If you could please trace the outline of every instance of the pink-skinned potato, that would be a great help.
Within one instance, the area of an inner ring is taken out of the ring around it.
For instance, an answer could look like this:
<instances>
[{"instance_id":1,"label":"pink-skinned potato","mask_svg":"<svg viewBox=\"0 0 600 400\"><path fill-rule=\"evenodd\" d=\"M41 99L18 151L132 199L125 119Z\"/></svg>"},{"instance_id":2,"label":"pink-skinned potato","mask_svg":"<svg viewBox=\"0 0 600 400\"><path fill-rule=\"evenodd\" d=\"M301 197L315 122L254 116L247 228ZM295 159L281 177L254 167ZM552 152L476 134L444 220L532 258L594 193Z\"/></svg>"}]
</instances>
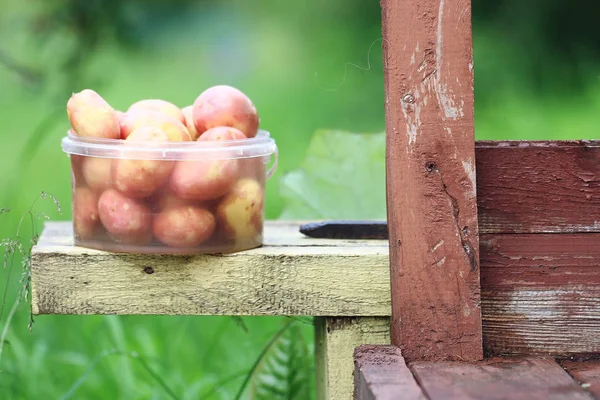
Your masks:
<instances>
[{"instance_id":1,"label":"pink-skinned potato","mask_svg":"<svg viewBox=\"0 0 600 400\"><path fill-rule=\"evenodd\" d=\"M176 195L183 199L204 201L217 199L225 194L232 186L235 182L239 173L238 162L234 159L205 159L207 160L178 161L171 176L169 186Z\"/></svg>"},{"instance_id":2,"label":"pink-skinned potato","mask_svg":"<svg viewBox=\"0 0 600 400\"><path fill-rule=\"evenodd\" d=\"M201 135L198 139L198 141L219 141L238 140L247 139L243 132L238 129L232 127L222 126L218 127L210 128Z\"/></svg>"},{"instance_id":3,"label":"pink-skinned potato","mask_svg":"<svg viewBox=\"0 0 600 400\"><path fill-rule=\"evenodd\" d=\"M192 140L197 140L199 136L199 134L195 126L192 114L193 108L194 107L190 105L183 108L182 111L185 120L185 124L187 128Z\"/></svg>"},{"instance_id":4,"label":"pink-skinned potato","mask_svg":"<svg viewBox=\"0 0 600 400\"><path fill-rule=\"evenodd\" d=\"M173 161L164 160L142 159L115 159L112 165L112 180L115 188L130 197L139 199L149 197L167 182L174 165ZM154 147L159 146L170 141L166 133L157 128L151 127L141 127L132 132L125 141L125 146L131 145L135 145L141 142L151 150Z\"/></svg>"},{"instance_id":5,"label":"pink-skinned potato","mask_svg":"<svg viewBox=\"0 0 600 400\"><path fill-rule=\"evenodd\" d=\"M163 190L160 190L155 193L150 200L150 203L154 212L159 213L163 211L175 208L186 206L192 206L198 203L193 200L183 199L179 197L168 188L164 188Z\"/></svg>"},{"instance_id":6,"label":"pink-skinned potato","mask_svg":"<svg viewBox=\"0 0 600 400\"><path fill-rule=\"evenodd\" d=\"M83 240L88 240L93 238L97 232L100 225L98 206L98 195L88 188L84 187L77 187L73 192L73 202L72 206L73 214L73 228L76 237Z\"/></svg>"},{"instance_id":7,"label":"pink-skinned potato","mask_svg":"<svg viewBox=\"0 0 600 400\"><path fill-rule=\"evenodd\" d=\"M156 99L145 99L132 104L127 111L153 111L162 113L170 116L185 124L185 118L182 111L179 107L174 104L164 100Z\"/></svg>"},{"instance_id":8,"label":"pink-skinned potato","mask_svg":"<svg viewBox=\"0 0 600 400\"><path fill-rule=\"evenodd\" d=\"M220 228L220 234L227 239L240 243L244 243L257 241L262 234L263 225L264 193L263 189L260 183L252 179L245 178L237 181L230 191L221 201L217 206L215 212L217 219L217 224Z\"/></svg>"},{"instance_id":9,"label":"pink-skinned potato","mask_svg":"<svg viewBox=\"0 0 600 400\"><path fill-rule=\"evenodd\" d=\"M74 93L67 102L67 114L74 134L79 136L112 139L118 139L120 136L120 130L118 117L116 111L97 93L90 89L86 89L78 93Z\"/></svg>"},{"instance_id":10,"label":"pink-skinned potato","mask_svg":"<svg viewBox=\"0 0 600 400\"><path fill-rule=\"evenodd\" d=\"M225 85L218 85L209 88L200 94L194 102L192 114L197 131L201 135L210 128L221 126L228 126L236 128L243 132L248 139L256 136L259 124L259 116L256 108L248 96L239 90L233 87Z\"/></svg>"},{"instance_id":11,"label":"pink-skinned potato","mask_svg":"<svg viewBox=\"0 0 600 400\"><path fill-rule=\"evenodd\" d=\"M110 235L118 241L127 244L136 244L141 245L146 244L151 240L152 218L151 210L143 202L129 198L115 189L109 189L102 194L98 201L98 213L102 224Z\"/></svg>"},{"instance_id":12,"label":"pink-skinned potato","mask_svg":"<svg viewBox=\"0 0 600 400\"><path fill-rule=\"evenodd\" d=\"M195 247L207 241L212 235L215 229L215 217L211 212L203 208L188 205L167 209L155 217L153 224L153 231L154 235L159 241L168 246L179 248L188 248Z\"/></svg>"},{"instance_id":13,"label":"pink-skinned potato","mask_svg":"<svg viewBox=\"0 0 600 400\"><path fill-rule=\"evenodd\" d=\"M111 172L111 166L113 159L93 157L85 157L82 161L82 174L89 188L98 193L102 192L110 187L112 183Z\"/></svg>"},{"instance_id":14,"label":"pink-skinned potato","mask_svg":"<svg viewBox=\"0 0 600 400\"><path fill-rule=\"evenodd\" d=\"M191 137L186 127L178 120L166 114L154 111L142 110L134 110L126 112L120 120L120 138L127 139L130 134L135 130L142 127L154 127L159 129L166 133L170 141L174 142L187 141L191 141Z\"/></svg>"}]
</instances>

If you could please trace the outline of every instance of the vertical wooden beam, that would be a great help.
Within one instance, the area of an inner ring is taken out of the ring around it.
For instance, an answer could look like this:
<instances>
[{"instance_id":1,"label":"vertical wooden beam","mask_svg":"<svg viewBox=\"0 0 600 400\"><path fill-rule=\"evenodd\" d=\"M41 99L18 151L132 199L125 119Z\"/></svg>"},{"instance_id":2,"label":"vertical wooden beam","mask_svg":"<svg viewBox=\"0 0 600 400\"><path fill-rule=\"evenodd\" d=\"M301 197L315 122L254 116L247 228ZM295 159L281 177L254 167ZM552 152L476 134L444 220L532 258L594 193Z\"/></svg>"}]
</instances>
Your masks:
<instances>
[{"instance_id":1,"label":"vertical wooden beam","mask_svg":"<svg viewBox=\"0 0 600 400\"><path fill-rule=\"evenodd\" d=\"M356 347L366 344L389 344L389 317L320 317L316 319L315 332L315 347L317 395L318 400L351 400L353 396L354 386L353 370L354 366L353 355Z\"/></svg>"},{"instance_id":2,"label":"vertical wooden beam","mask_svg":"<svg viewBox=\"0 0 600 400\"><path fill-rule=\"evenodd\" d=\"M392 343L400 347L405 358L410 361L420 359L431 360L444 359L477 360L482 358L478 244L474 147L473 74L470 0L381 0L382 9L387 147L387 201L389 226L392 302Z\"/></svg>"}]
</instances>

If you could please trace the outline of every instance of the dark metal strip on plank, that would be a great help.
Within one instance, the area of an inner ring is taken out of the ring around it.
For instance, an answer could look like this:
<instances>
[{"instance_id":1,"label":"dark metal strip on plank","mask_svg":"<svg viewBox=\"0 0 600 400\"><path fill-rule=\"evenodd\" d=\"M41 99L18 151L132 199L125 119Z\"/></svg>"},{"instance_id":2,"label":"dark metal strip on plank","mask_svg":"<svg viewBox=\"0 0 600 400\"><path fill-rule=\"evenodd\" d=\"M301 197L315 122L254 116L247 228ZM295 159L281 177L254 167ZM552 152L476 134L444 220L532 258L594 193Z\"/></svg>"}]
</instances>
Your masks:
<instances>
[{"instance_id":1,"label":"dark metal strip on plank","mask_svg":"<svg viewBox=\"0 0 600 400\"><path fill-rule=\"evenodd\" d=\"M300 226L300 232L310 237L328 239L376 239L385 240L388 238L387 221L350 221L335 220L328 221L309 223L304 224Z\"/></svg>"}]
</instances>

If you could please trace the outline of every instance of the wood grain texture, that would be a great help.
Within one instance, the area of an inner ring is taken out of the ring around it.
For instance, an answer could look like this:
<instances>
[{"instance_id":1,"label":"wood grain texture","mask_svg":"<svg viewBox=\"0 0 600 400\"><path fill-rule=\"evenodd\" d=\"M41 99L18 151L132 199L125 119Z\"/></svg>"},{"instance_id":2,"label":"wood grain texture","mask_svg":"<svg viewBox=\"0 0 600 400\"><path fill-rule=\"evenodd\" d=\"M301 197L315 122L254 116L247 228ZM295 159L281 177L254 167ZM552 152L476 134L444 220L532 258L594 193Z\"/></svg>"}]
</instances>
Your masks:
<instances>
[{"instance_id":1,"label":"wood grain texture","mask_svg":"<svg viewBox=\"0 0 600 400\"><path fill-rule=\"evenodd\" d=\"M365 344L380 344L384 345L390 343L389 330L389 318L371 318L367 317L351 318L324 317L316 319L315 332L315 351L318 400L349 400L353 398L354 385L353 370L353 359L355 347Z\"/></svg>"},{"instance_id":2,"label":"wood grain texture","mask_svg":"<svg viewBox=\"0 0 600 400\"><path fill-rule=\"evenodd\" d=\"M596 141L563 142L478 142L476 152L477 188L480 233L501 233L600 232L600 142Z\"/></svg>"},{"instance_id":3,"label":"wood grain texture","mask_svg":"<svg viewBox=\"0 0 600 400\"><path fill-rule=\"evenodd\" d=\"M310 239L298 233L299 222L269 222L265 225L265 247L231 256L143 256L114 254L74 247L70 222L46 224L39 245L33 250L32 271L32 309L37 314L143 314L286 315L389 316L391 311L388 250L386 241L369 241ZM541 234L481 235L481 274L483 330L486 349L490 354L552 354L560 356L600 352L600 250L600 234Z\"/></svg>"},{"instance_id":4,"label":"wood grain texture","mask_svg":"<svg viewBox=\"0 0 600 400\"><path fill-rule=\"evenodd\" d=\"M582 353L600 352L600 262L600 233L588 234L528 234L482 235L480 239L481 253L481 280L484 342L486 350L493 354L544 354L567 355Z\"/></svg>"},{"instance_id":5,"label":"wood grain texture","mask_svg":"<svg viewBox=\"0 0 600 400\"><path fill-rule=\"evenodd\" d=\"M595 399L600 399L600 360L590 360L586 361L564 361L562 365L572 377L586 389L589 393L593 395Z\"/></svg>"},{"instance_id":6,"label":"wood grain texture","mask_svg":"<svg viewBox=\"0 0 600 400\"><path fill-rule=\"evenodd\" d=\"M410 1L382 0L383 48L385 82L387 202L389 229L392 300L392 343L400 347L405 359L453 359L476 360L482 359L478 240L473 115L473 77L470 0L436 0Z\"/></svg>"},{"instance_id":7,"label":"wood grain texture","mask_svg":"<svg viewBox=\"0 0 600 400\"><path fill-rule=\"evenodd\" d=\"M332 241L304 238L298 231L298 225L268 223L265 231L266 245L261 248L229 255L165 256L110 253L73 246L70 223L49 223L46 227L39 244L32 253L32 309L34 314L158 314L181 315L285 315L390 316L389 291L388 247L386 241Z\"/></svg>"},{"instance_id":8,"label":"wood grain texture","mask_svg":"<svg viewBox=\"0 0 600 400\"><path fill-rule=\"evenodd\" d=\"M554 360L529 358L520 360L500 359L494 359L476 363L452 362L411 362L410 367L421 387L430 400L509 400L590 400L591 398Z\"/></svg>"},{"instance_id":9,"label":"wood grain texture","mask_svg":"<svg viewBox=\"0 0 600 400\"><path fill-rule=\"evenodd\" d=\"M362 345L354 350L354 400L395 400L401 398L405 400L427 400L406 364L399 348L395 346Z\"/></svg>"}]
</instances>

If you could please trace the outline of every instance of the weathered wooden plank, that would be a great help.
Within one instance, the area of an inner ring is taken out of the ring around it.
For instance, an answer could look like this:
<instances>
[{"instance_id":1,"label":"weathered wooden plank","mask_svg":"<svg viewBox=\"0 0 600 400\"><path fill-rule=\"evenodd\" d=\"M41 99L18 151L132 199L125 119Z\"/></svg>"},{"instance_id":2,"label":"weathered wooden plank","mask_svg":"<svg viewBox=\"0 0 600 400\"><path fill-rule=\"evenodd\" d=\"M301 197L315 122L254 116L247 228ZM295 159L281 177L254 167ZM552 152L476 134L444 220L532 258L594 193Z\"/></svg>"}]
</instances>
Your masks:
<instances>
[{"instance_id":1,"label":"weathered wooden plank","mask_svg":"<svg viewBox=\"0 0 600 400\"><path fill-rule=\"evenodd\" d=\"M561 364L573 378L584 388L593 395L595 399L600 399L600 360L589 360L587 361L565 361Z\"/></svg>"},{"instance_id":2,"label":"weathered wooden plank","mask_svg":"<svg viewBox=\"0 0 600 400\"><path fill-rule=\"evenodd\" d=\"M525 400L587 400L591 398L553 359L494 359L476 363L454 362L411 362L410 367L421 387L430 400L478 400L482 399L491 400Z\"/></svg>"},{"instance_id":3,"label":"weathered wooden plank","mask_svg":"<svg viewBox=\"0 0 600 400\"><path fill-rule=\"evenodd\" d=\"M600 141L564 142L478 142L476 153L478 207L480 231L487 233L600 232L600 218L598 212L600 208Z\"/></svg>"},{"instance_id":4,"label":"weathered wooden plank","mask_svg":"<svg viewBox=\"0 0 600 400\"><path fill-rule=\"evenodd\" d=\"M315 332L317 386L318 400L350 400L353 396L353 356L355 347L365 344L389 344L389 318L372 318L368 317L350 318L324 317L316 319Z\"/></svg>"},{"instance_id":5,"label":"weathered wooden plank","mask_svg":"<svg viewBox=\"0 0 600 400\"><path fill-rule=\"evenodd\" d=\"M354 399L359 400L395 400L401 398L407 400L427 400L406 364L399 348L395 346L387 346L363 345L355 349L354 356Z\"/></svg>"},{"instance_id":6,"label":"weathered wooden plank","mask_svg":"<svg viewBox=\"0 0 600 400\"><path fill-rule=\"evenodd\" d=\"M392 343L400 347L406 360L458 358L474 361L482 358L478 241L473 116L473 77L470 0L439 0L407 1L381 0L385 81L387 202L389 228L392 301Z\"/></svg>"},{"instance_id":7,"label":"weathered wooden plank","mask_svg":"<svg viewBox=\"0 0 600 400\"><path fill-rule=\"evenodd\" d=\"M388 252L387 242L371 241L363 246L337 241L320 241L318 245L303 245L317 240L304 238L298 233L298 224L289 227L268 223L265 232L266 242L272 244L253 250L228 255L166 256L110 253L73 246L71 229L69 223L49 223L32 255L32 309L35 314L90 314L259 315L287 315L390 316Z\"/></svg>"},{"instance_id":8,"label":"weathered wooden plank","mask_svg":"<svg viewBox=\"0 0 600 400\"><path fill-rule=\"evenodd\" d=\"M32 305L34 313L107 314L194 314L287 315L390 316L390 306L388 249L385 241L310 240L298 233L298 223L284 223L268 221L264 236L268 244L262 248L229 256L143 256L114 254L74 247L69 223L49 223L33 253L32 274ZM483 235L481 239L481 274L484 338L487 351L493 354L553 354L563 356L600 351L600 245L600 234ZM304 245L307 241L319 244Z\"/></svg>"},{"instance_id":9,"label":"weathered wooden plank","mask_svg":"<svg viewBox=\"0 0 600 400\"><path fill-rule=\"evenodd\" d=\"M600 352L600 234L534 234L484 235L480 238L481 254L481 281L484 343L486 350L494 354L529 354L533 353L563 355L582 353Z\"/></svg>"}]
</instances>

